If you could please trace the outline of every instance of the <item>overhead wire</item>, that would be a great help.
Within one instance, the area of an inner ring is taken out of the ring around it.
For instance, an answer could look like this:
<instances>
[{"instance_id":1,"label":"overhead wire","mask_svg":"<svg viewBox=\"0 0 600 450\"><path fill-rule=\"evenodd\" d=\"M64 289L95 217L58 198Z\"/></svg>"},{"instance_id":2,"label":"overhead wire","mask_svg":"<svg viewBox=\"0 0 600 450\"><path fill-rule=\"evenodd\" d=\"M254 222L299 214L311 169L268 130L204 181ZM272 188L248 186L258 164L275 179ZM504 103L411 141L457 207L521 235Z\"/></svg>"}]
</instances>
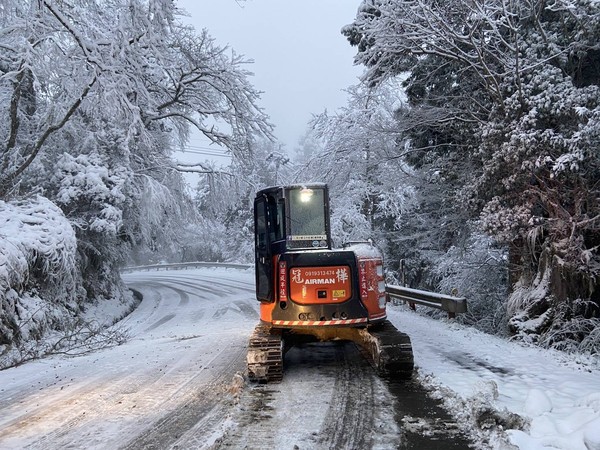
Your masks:
<instances>
[{"instance_id":1,"label":"overhead wire","mask_svg":"<svg viewBox=\"0 0 600 450\"><path fill-rule=\"evenodd\" d=\"M193 146L189 145L177 150L178 151L184 153L189 153L199 155L208 156L212 156L225 157L230 158L230 155L224 151L220 151L215 149L210 149L205 147Z\"/></svg>"}]
</instances>

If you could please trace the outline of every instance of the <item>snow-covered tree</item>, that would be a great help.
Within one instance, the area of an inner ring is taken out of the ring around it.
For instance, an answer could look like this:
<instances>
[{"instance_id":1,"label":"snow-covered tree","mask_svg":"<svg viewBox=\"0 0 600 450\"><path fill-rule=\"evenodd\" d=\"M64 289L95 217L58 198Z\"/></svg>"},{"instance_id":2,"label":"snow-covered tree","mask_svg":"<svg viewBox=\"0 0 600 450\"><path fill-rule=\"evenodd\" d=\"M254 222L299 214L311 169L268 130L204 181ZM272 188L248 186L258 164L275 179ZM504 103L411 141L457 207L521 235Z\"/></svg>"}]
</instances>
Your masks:
<instances>
[{"instance_id":1,"label":"snow-covered tree","mask_svg":"<svg viewBox=\"0 0 600 450\"><path fill-rule=\"evenodd\" d=\"M61 208L76 233L78 268L82 289L70 291L76 305L96 298L120 296L118 268L132 248L174 254L184 238L182 224L199 221L178 171L182 169L170 157L171 152L187 141L191 127L199 130L207 139L228 148L234 158L246 158L254 140L261 135L270 135L271 126L257 103L259 94L248 81L247 60L226 47L218 46L205 29L199 33L178 21L176 4L170 0L93 0L84 2L44 0L5 0L0 6L0 188L0 197L7 205L38 192Z\"/></svg>"},{"instance_id":2,"label":"snow-covered tree","mask_svg":"<svg viewBox=\"0 0 600 450\"><path fill-rule=\"evenodd\" d=\"M325 181L329 184L332 210L331 224L333 237L337 245L350 241L372 239L387 253L389 266L397 267L397 252L387 252L387 247L393 244L390 236L399 231L400 216L414 206L412 174L402 158L397 158L397 148L402 145L402 135L397 132L393 113L403 104L403 97L397 80L391 80L375 89L360 85L348 88L348 104L333 114L325 112L315 117L311 124L311 131L304 139L311 151L299 152L302 157L297 163L294 178L295 182Z\"/></svg>"},{"instance_id":3,"label":"snow-covered tree","mask_svg":"<svg viewBox=\"0 0 600 450\"><path fill-rule=\"evenodd\" d=\"M256 192L264 187L289 183L288 167L290 159L281 152L277 143L268 139L258 139L252 144L247 157L234 159L227 170L205 174L198 184L196 192L196 207L206 221L212 224L211 228L213 232L211 240L195 241L189 254L212 254L213 258L237 262L252 262L254 257L253 214L253 201Z\"/></svg>"},{"instance_id":4,"label":"snow-covered tree","mask_svg":"<svg viewBox=\"0 0 600 450\"><path fill-rule=\"evenodd\" d=\"M511 279L515 289L508 303L510 315L514 317L513 329L556 336L553 330L573 320L597 317L600 309L597 286L599 259L597 252L600 216L598 201L598 118L600 95L599 87L597 37L600 32L600 4L584 0L548 2L536 1L435 2L428 0L364 0L354 23L345 28L344 33L358 49L356 60L368 67L366 81L373 84L404 71L410 72L406 85L411 107L401 119L401 127L407 129L418 159L411 162L415 166L433 161L463 184L450 199L458 209L470 212L466 219L480 217L485 231L510 247Z\"/></svg>"},{"instance_id":5,"label":"snow-covered tree","mask_svg":"<svg viewBox=\"0 0 600 450\"><path fill-rule=\"evenodd\" d=\"M5 49L0 60L3 126L0 130L2 140L0 194L5 197L16 188L23 174L42 151L46 151L50 138L57 135L70 123L92 118L98 125L101 117L123 135L132 152L146 164L152 164L152 153L157 151L149 142L156 141L154 133L175 130L185 139L191 124L212 141L225 145L235 153L242 151L236 144L255 134L270 131L265 117L256 104L258 94L248 82L243 58L216 44L205 30L200 35L176 22L174 2L168 0L132 1L114 0L85 3L42 1L7 1L0 13L4 28L0 44ZM214 123L226 125L227 132L221 131Z\"/></svg>"},{"instance_id":6,"label":"snow-covered tree","mask_svg":"<svg viewBox=\"0 0 600 450\"><path fill-rule=\"evenodd\" d=\"M60 322L62 316L68 316L71 311L77 307L72 294L81 290L81 282L77 272L76 261L77 242L74 230L60 209L46 198L37 196L26 200L9 203L0 200L0 355L4 354L6 349L10 344L23 340L38 338L52 326Z\"/></svg>"}]
</instances>

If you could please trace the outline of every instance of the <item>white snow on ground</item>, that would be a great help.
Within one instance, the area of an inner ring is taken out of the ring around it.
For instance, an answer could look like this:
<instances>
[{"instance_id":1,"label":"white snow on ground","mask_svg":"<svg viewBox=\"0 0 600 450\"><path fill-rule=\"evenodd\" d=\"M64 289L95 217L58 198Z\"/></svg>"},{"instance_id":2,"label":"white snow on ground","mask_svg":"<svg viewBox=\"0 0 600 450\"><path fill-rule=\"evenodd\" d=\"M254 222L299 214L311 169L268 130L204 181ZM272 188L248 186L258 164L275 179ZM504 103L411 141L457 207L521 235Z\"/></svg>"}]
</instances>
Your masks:
<instances>
[{"instance_id":1,"label":"white snow on ground","mask_svg":"<svg viewBox=\"0 0 600 450\"><path fill-rule=\"evenodd\" d=\"M129 333L130 339L123 345L75 357L54 356L0 371L0 449L43 448L116 449L144 432L165 415L194 402L199 391L207 389L205 396L226 395L218 390L230 383L235 370L242 370L247 339L257 319L252 300L254 276L251 271L227 269L205 269L196 271L176 271L128 274L125 279L144 291L144 300L134 312L114 326ZM115 308L115 317L122 313L121 308Z\"/></svg>"},{"instance_id":2,"label":"white snow on ground","mask_svg":"<svg viewBox=\"0 0 600 450\"><path fill-rule=\"evenodd\" d=\"M152 292L132 314L118 325L129 329L131 340L121 346L73 358L56 356L0 371L0 448L22 448L29 445L51 448L84 448L111 448L143 432L166 411L175 410L190 399L195 388L218 378L219 371L236 369L221 367L227 357L244 353L244 343L257 320L257 304L252 298L253 272L233 269L197 269L195 270L128 274L128 281L149 287ZM448 320L435 320L413 312L401 305L389 305L389 319L411 337L419 379L432 388L461 422L476 432L476 420L485 428L479 433L481 448L537 450L542 449L587 450L600 449L600 370L597 364L490 336ZM320 381L299 380L293 368L280 388L286 392L272 394L275 400L282 399L314 428L306 418L324 412L312 410L313 404L305 392L315 392ZM495 422L490 430L484 430L491 422L480 414L492 407L501 419L515 413L523 418L523 429L501 429ZM195 448L205 448L208 437L212 442L223 433L235 433L235 428L244 426L219 415L221 431L213 436L201 435L205 443ZM308 443L304 440L292 442L278 434L272 437L277 444ZM287 416L287 411L274 411L275 418ZM288 386L295 386L297 392L291 398ZM291 428L303 426L287 419ZM194 284L189 280L204 280L202 284ZM396 431L389 429L389 437L393 437ZM323 403L331 398L324 394Z\"/></svg>"},{"instance_id":3,"label":"white snow on ground","mask_svg":"<svg viewBox=\"0 0 600 450\"><path fill-rule=\"evenodd\" d=\"M600 449L600 372L597 362L570 357L560 353L522 345L491 336L448 320L436 320L416 314L401 306L391 306L389 310L389 317L396 326L411 337L415 358L420 377L431 386L439 390L447 405L459 416L474 413L488 405L501 412L506 411L518 414L529 422L529 427L524 430L507 430L511 443L522 450L552 449L577 450L591 450ZM507 448L499 441L493 445L497 448Z\"/></svg>"}]
</instances>

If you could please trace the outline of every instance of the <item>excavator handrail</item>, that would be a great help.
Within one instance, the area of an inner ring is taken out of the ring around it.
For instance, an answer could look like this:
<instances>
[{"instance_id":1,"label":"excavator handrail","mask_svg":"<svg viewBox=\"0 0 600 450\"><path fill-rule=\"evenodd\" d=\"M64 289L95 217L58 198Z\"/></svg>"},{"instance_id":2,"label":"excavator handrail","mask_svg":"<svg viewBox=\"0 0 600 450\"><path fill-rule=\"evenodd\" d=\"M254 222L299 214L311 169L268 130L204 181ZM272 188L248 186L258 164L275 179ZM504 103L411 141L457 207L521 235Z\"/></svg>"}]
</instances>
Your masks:
<instances>
[{"instance_id":1,"label":"excavator handrail","mask_svg":"<svg viewBox=\"0 0 600 450\"><path fill-rule=\"evenodd\" d=\"M450 318L454 318L457 313L467 313L467 301L465 297L458 297L427 291L414 289L402 286L386 285L386 291L387 295L392 298L402 300L408 303L412 309L415 309L415 304L419 304L425 306L442 310L447 312Z\"/></svg>"}]
</instances>

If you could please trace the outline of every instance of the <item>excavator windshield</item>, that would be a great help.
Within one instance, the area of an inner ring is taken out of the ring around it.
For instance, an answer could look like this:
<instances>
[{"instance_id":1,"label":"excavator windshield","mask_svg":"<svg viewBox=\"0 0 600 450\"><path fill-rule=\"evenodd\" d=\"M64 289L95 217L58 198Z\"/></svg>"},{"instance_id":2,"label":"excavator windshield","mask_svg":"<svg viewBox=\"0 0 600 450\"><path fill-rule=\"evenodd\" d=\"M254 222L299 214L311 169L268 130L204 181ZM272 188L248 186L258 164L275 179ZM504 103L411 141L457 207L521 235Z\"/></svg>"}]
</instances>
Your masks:
<instances>
[{"instance_id":1,"label":"excavator windshield","mask_svg":"<svg viewBox=\"0 0 600 450\"><path fill-rule=\"evenodd\" d=\"M303 187L288 190L289 223L288 246L293 248L320 247L318 248L328 247L328 226L326 206L326 194L324 189L320 188L308 188Z\"/></svg>"}]
</instances>

